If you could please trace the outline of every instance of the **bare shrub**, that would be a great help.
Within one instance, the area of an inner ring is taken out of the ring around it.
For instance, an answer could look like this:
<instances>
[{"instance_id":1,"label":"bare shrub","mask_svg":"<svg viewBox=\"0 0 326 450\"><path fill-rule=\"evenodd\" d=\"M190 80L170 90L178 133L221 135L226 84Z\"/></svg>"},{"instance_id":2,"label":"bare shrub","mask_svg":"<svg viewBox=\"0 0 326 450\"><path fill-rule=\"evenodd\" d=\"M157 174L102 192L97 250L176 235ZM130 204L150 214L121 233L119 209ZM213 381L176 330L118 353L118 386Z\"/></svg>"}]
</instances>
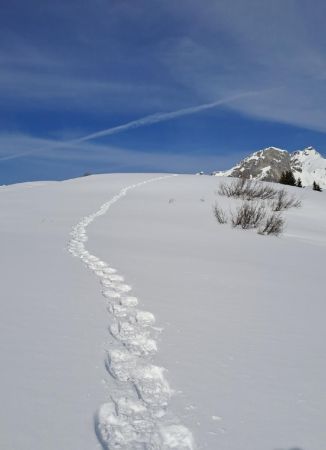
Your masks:
<instances>
[{"instance_id":1,"label":"bare shrub","mask_svg":"<svg viewBox=\"0 0 326 450\"><path fill-rule=\"evenodd\" d=\"M218 194L229 197L241 198L245 200L251 200L260 199L265 200L274 199L279 191L271 186L262 182L250 180L248 179L240 178L233 181L231 184L221 183L218 190Z\"/></svg>"},{"instance_id":2,"label":"bare shrub","mask_svg":"<svg viewBox=\"0 0 326 450\"><path fill-rule=\"evenodd\" d=\"M217 194L231 197L240 198L247 201L259 200L272 200L271 209L274 211L280 211L288 209L301 207L301 201L294 196L289 195L286 190L282 189L280 190L262 182L245 179L241 179L234 180L231 184L221 183Z\"/></svg>"},{"instance_id":3,"label":"bare shrub","mask_svg":"<svg viewBox=\"0 0 326 450\"><path fill-rule=\"evenodd\" d=\"M301 201L296 198L295 196L291 196L283 189L277 191L277 195L275 199L272 203L271 207L273 211L280 211L288 209L293 207L297 208L301 207Z\"/></svg>"},{"instance_id":4,"label":"bare shrub","mask_svg":"<svg viewBox=\"0 0 326 450\"><path fill-rule=\"evenodd\" d=\"M223 209L219 207L217 203L216 203L213 208L214 214L219 224L224 224L228 222L227 217Z\"/></svg>"},{"instance_id":5,"label":"bare shrub","mask_svg":"<svg viewBox=\"0 0 326 450\"><path fill-rule=\"evenodd\" d=\"M280 213L276 213L274 212L268 216L258 231L259 234L274 235L278 235L283 232L285 222Z\"/></svg>"},{"instance_id":6,"label":"bare shrub","mask_svg":"<svg viewBox=\"0 0 326 450\"><path fill-rule=\"evenodd\" d=\"M230 184L225 183L221 183L218 190L218 194L223 196L232 197L241 197L245 187L247 180L245 179L240 178L236 180L235 180Z\"/></svg>"},{"instance_id":7,"label":"bare shrub","mask_svg":"<svg viewBox=\"0 0 326 450\"><path fill-rule=\"evenodd\" d=\"M283 230L285 225L285 221L281 213L290 208L297 208L301 207L301 201L295 196L290 194L284 189L279 189L260 181L239 178L229 183L221 183L217 194L242 200L240 205L235 211L230 213L230 219L232 227L240 227L243 229L249 229L258 228L258 233L265 235L279 235ZM214 208L214 213L216 218L219 223L227 223L228 219L224 211L216 204Z\"/></svg>"},{"instance_id":8,"label":"bare shrub","mask_svg":"<svg viewBox=\"0 0 326 450\"><path fill-rule=\"evenodd\" d=\"M235 211L237 212L233 213L231 218L232 226L235 227L239 226L243 229L257 228L262 222L266 215L266 209L264 203L251 203L246 201Z\"/></svg>"},{"instance_id":9,"label":"bare shrub","mask_svg":"<svg viewBox=\"0 0 326 450\"><path fill-rule=\"evenodd\" d=\"M249 198L251 195L251 199L259 198L260 199L265 200L269 200L274 199L277 194L277 189L276 189L269 185L261 182L257 182L253 183L249 192Z\"/></svg>"}]
</instances>

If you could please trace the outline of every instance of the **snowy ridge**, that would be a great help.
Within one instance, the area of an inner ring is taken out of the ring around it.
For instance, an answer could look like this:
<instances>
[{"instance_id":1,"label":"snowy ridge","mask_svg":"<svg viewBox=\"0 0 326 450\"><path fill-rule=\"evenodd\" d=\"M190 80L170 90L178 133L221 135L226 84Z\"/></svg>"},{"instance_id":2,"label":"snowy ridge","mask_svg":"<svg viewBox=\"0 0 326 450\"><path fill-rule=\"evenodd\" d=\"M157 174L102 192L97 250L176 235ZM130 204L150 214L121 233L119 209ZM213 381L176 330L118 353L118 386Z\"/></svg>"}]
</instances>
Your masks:
<instances>
[{"instance_id":1,"label":"snowy ridge","mask_svg":"<svg viewBox=\"0 0 326 450\"><path fill-rule=\"evenodd\" d=\"M312 147L290 153L288 151L274 147L269 147L252 154L230 169L225 171L218 171L211 173L216 176L227 176L278 182L282 173L283 172L291 170L297 180L300 178L303 186L310 186L315 181L325 188L326 184L326 159Z\"/></svg>"},{"instance_id":2,"label":"snowy ridge","mask_svg":"<svg viewBox=\"0 0 326 450\"><path fill-rule=\"evenodd\" d=\"M105 214L111 206L125 196L129 191L145 184L171 177L172 175L154 178L125 187L109 201L103 204L98 211L83 218L73 229L71 233L72 237L68 245L68 250L82 261L99 278L102 288L102 294L106 300L109 312L114 320L109 330L115 339L116 344L114 348L109 349L105 363L108 371L115 381L119 394L111 397L111 401L102 405L99 409L96 420L96 431L104 450L113 448L134 450L193 449L194 444L191 432L184 426L167 410L172 391L164 375L164 369L151 363L151 358L157 351L155 336L161 331L154 327L155 319L154 314L137 309L138 299L130 294L131 288L117 271L88 251L85 246L88 239L86 229L96 218Z\"/></svg>"},{"instance_id":3,"label":"snowy ridge","mask_svg":"<svg viewBox=\"0 0 326 450\"><path fill-rule=\"evenodd\" d=\"M297 151L291 154L291 167L293 171L296 178L300 177L303 185L305 186L310 185L315 181L325 188L326 184L326 159L312 147L307 147L309 148L299 151Z\"/></svg>"}]
</instances>

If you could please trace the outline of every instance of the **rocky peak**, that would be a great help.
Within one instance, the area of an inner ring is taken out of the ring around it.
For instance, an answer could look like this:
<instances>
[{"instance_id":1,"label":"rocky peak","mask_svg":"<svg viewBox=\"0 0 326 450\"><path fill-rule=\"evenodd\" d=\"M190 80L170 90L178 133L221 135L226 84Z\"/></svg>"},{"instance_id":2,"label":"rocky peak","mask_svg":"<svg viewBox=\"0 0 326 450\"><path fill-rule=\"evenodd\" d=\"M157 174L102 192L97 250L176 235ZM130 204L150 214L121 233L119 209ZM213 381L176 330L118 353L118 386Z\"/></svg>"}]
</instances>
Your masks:
<instances>
[{"instance_id":1,"label":"rocky peak","mask_svg":"<svg viewBox=\"0 0 326 450\"><path fill-rule=\"evenodd\" d=\"M280 177L283 172L292 170L296 178L301 178L303 185L310 185L315 181L322 185L326 185L326 159L318 152L312 146L290 153L286 150L275 147L268 147L253 153L244 159L230 170L212 173L217 176L228 176L253 179L258 179L268 181L279 181Z\"/></svg>"}]
</instances>

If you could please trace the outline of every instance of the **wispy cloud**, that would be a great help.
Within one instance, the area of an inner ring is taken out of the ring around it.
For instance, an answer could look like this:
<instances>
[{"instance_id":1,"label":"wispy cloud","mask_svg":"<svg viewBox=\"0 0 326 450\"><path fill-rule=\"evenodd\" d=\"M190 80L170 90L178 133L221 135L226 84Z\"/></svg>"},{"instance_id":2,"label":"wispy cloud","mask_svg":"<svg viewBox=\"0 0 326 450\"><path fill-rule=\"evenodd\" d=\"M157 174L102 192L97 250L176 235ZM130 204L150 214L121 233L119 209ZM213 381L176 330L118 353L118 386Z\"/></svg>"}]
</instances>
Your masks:
<instances>
[{"instance_id":1,"label":"wispy cloud","mask_svg":"<svg viewBox=\"0 0 326 450\"><path fill-rule=\"evenodd\" d=\"M315 0L313 9L307 0L262 2L257 0L233 0L231 6L229 0L221 0L217 2L188 0L157 2L156 8L148 8L148 0L113 2L98 2L95 9L91 3L80 4L76 14L76 1L43 2L40 10L38 1L31 0L13 21L9 6L2 9L2 21L9 21L10 28L2 26L0 37L0 92L3 110L18 104L20 109L32 111L43 109L49 110L82 111L91 115L112 113L147 114L154 110L173 110L190 103L205 103L214 98L222 98L239 92L268 89L276 85L283 86L282 92L228 104L230 108L248 115L325 131L326 118L324 81L326 76L325 32L322 20L326 12L325 2ZM41 17L45 27L35 26ZM61 35L57 33L57 20L62 31ZM161 23L169 23L169 28L161 27Z\"/></svg>"},{"instance_id":2,"label":"wispy cloud","mask_svg":"<svg viewBox=\"0 0 326 450\"><path fill-rule=\"evenodd\" d=\"M247 97L251 97L262 93L259 91L249 91L222 99L214 102L202 104L197 106L185 108L170 112L153 114L140 119L135 120L122 125L110 128L94 133L88 135L75 140L75 143L82 142L123 132L132 129L150 125L184 116L198 113L210 109L215 108L221 105L226 105L235 102L240 99Z\"/></svg>"},{"instance_id":3,"label":"wispy cloud","mask_svg":"<svg viewBox=\"0 0 326 450\"><path fill-rule=\"evenodd\" d=\"M124 148L93 142L82 142L77 145L69 144L63 145L59 148L56 148L56 141L41 139L28 135L22 134L10 135L0 135L0 149L5 149L10 153L23 146L32 152L36 148L47 148L46 152L42 154L42 158L37 158L38 164L45 167L50 166L55 162L59 164L67 165L68 162L71 167L82 167L86 170L90 170L96 172L110 171L114 172L123 171L142 171L182 172L189 173L201 170L209 171L219 169L226 169L240 159L241 153L223 154L216 155L200 153L181 153L176 152L170 153L162 151L158 147L146 152L128 148ZM32 158L30 163L33 164ZM78 172L79 175L83 172Z\"/></svg>"},{"instance_id":4,"label":"wispy cloud","mask_svg":"<svg viewBox=\"0 0 326 450\"><path fill-rule=\"evenodd\" d=\"M106 49L100 47L95 50L99 57L94 58L93 44L82 41L81 36L74 42L70 41L68 46L59 39L56 45L49 45L43 42L43 37L39 40L35 31L35 37L31 34L35 41L27 40L15 32L6 33L4 28L0 33L0 96L2 100L2 111L17 109L24 111L40 112L40 110L53 111L63 110L72 113L86 113L91 116L110 113L114 114L147 113L158 108L173 108L178 104L178 100L182 100L182 93L169 83L161 83L160 79L153 79L128 76L136 64L143 67L145 74L147 70L140 60L136 61L134 56L130 55L119 62L113 61L122 56L117 53L120 45L113 46L110 38L102 37L106 44ZM144 64L148 64L144 55Z\"/></svg>"},{"instance_id":5,"label":"wispy cloud","mask_svg":"<svg viewBox=\"0 0 326 450\"><path fill-rule=\"evenodd\" d=\"M297 2L262 2L255 0L247 2L236 0L232 3L222 0L218 2L205 1L205 8L194 1L189 2L186 17L187 22L196 16L196 26L193 32L172 38L161 47L161 58L167 69L178 81L202 98L211 98L223 91L225 95L238 90L266 89L276 85L282 86L282 90L251 99L245 99L229 106L233 110L257 118L295 125L315 130L326 131L326 112L324 106L326 99L324 84L326 71L325 32L321 22L326 10L324 2L317 0L312 9L307 1ZM182 1L174 6L176 14L181 15L185 5Z\"/></svg>"},{"instance_id":6,"label":"wispy cloud","mask_svg":"<svg viewBox=\"0 0 326 450\"><path fill-rule=\"evenodd\" d=\"M92 2L43 1L31 0L23 3L16 13L12 15L12 5L7 2L1 10L0 25L0 128L4 133L9 130L32 131L41 136L60 136L61 141L37 141L30 147L22 141L13 148L5 147L0 160L5 161L28 155L63 155L63 151L85 157L78 151L88 142L89 153L96 150L90 141L152 124L203 111L222 105L227 119L234 120L235 127L242 121L242 134L228 148L234 149L241 145L251 151L252 142L259 146L260 135L255 141L250 135L267 122L290 124L301 128L300 133L308 129L326 132L325 88L326 68L326 41L323 21L326 13L326 4L321 0L315 0L313 9L309 0L262 2L258 0L220 0L216 3L209 0L169 0L155 3L155 8L148 8L149 0L98 1L95 8ZM212 152L220 152L230 137L226 130L222 140L223 130L211 120L209 127L178 130L181 142L185 135L199 136L210 128L203 139ZM63 127L80 129L80 138L66 140L63 136ZM168 113L151 114L154 111L173 111ZM254 131L248 131L248 122L253 125ZM113 123L122 125L101 129ZM282 136L278 136L278 145L282 145ZM188 104L199 105L193 108L185 108ZM130 121L130 117L142 117L138 120ZM110 152L103 146L100 151ZM250 95L258 90L260 95ZM223 99L212 103L211 99ZM225 129L234 127L228 123ZM91 133L92 128L101 130Z\"/></svg>"},{"instance_id":7,"label":"wispy cloud","mask_svg":"<svg viewBox=\"0 0 326 450\"><path fill-rule=\"evenodd\" d=\"M265 92L251 91L238 94L216 101L165 113L157 113L114 127L109 128L90 134L68 141L51 143L50 145L45 146L11 154L0 157L0 161L15 159L33 154L42 154L51 149L53 150L68 147L74 148L79 144L84 142L93 140L124 132L129 130L151 125L157 123L175 119L184 116L194 114L223 105L232 103L244 98L256 96Z\"/></svg>"}]
</instances>

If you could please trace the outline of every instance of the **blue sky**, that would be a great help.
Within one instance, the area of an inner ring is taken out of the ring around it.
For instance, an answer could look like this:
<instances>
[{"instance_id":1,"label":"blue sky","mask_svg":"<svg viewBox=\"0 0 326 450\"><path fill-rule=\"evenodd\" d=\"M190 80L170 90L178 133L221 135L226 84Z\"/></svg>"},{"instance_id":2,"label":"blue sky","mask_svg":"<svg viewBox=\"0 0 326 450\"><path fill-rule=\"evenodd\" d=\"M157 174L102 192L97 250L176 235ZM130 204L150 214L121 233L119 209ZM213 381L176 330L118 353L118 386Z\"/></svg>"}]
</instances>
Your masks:
<instances>
[{"instance_id":1,"label":"blue sky","mask_svg":"<svg viewBox=\"0 0 326 450\"><path fill-rule=\"evenodd\" d=\"M326 33L324 27L326 4L319 0L273 0L218 0L147 0L23 1L12 0L1 5L0 28L0 184L28 180L70 178L86 172L157 171L188 172L228 168L248 153L270 145L293 150L312 145L326 156ZM77 142L81 137L154 114L174 111L217 101L223 102L218 106L137 128L127 129L118 134Z\"/></svg>"}]
</instances>

